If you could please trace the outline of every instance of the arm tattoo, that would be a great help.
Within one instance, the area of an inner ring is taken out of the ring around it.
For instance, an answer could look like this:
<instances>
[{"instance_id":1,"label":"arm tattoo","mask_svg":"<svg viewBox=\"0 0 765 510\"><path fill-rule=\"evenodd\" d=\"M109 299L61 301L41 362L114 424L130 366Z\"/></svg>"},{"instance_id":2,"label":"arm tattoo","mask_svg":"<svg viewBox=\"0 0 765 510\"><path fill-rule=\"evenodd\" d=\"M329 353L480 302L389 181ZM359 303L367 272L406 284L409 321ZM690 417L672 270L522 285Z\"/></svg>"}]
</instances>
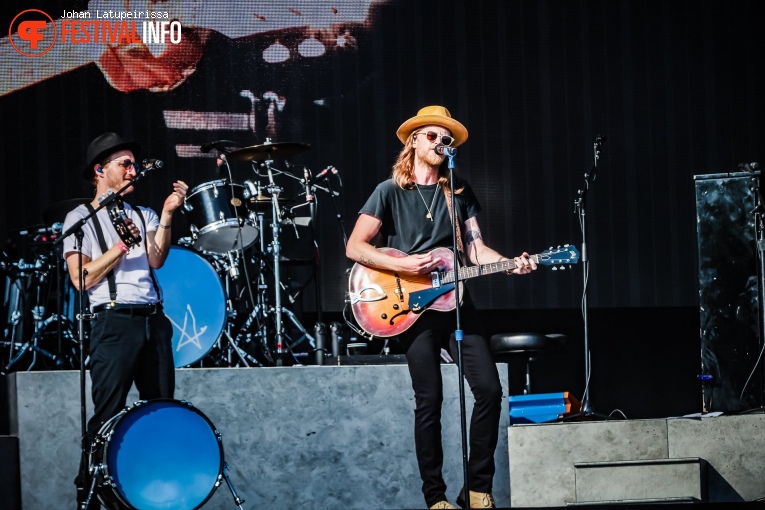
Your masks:
<instances>
[{"instance_id":1,"label":"arm tattoo","mask_svg":"<svg viewBox=\"0 0 765 510\"><path fill-rule=\"evenodd\" d=\"M482 236L480 230L476 229L472 229L467 232L465 238L466 240L466 244L470 245L470 244L479 239L482 239Z\"/></svg>"},{"instance_id":2,"label":"arm tattoo","mask_svg":"<svg viewBox=\"0 0 765 510\"><path fill-rule=\"evenodd\" d=\"M367 266L375 266L374 262L370 259L365 257L362 255L360 255L359 261L363 264Z\"/></svg>"}]
</instances>

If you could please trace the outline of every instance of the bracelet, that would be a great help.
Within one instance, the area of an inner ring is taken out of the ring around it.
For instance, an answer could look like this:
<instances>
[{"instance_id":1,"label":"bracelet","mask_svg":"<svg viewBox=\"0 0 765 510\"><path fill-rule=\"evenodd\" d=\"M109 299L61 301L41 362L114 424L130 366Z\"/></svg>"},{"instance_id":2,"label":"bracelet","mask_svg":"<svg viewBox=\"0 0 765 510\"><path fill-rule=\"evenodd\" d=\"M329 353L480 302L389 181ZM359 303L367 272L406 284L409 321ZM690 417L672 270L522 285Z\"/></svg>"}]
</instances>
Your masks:
<instances>
[{"instance_id":1,"label":"bracelet","mask_svg":"<svg viewBox=\"0 0 765 510\"><path fill-rule=\"evenodd\" d=\"M159 223L159 227L165 229L170 229L171 227L171 226L160 224L162 223Z\"/></svg>"},{"instance_id":2,"label":"bracelet","mask_svg":"<svg viewBox=\"0 0 765 510\"><path fill-rule=\"evenodd\" d=\"M130 248L125 244L124 243L120 243L118 246L121 252L124 254L128 252Z\"/></svg>"}]
</instances>

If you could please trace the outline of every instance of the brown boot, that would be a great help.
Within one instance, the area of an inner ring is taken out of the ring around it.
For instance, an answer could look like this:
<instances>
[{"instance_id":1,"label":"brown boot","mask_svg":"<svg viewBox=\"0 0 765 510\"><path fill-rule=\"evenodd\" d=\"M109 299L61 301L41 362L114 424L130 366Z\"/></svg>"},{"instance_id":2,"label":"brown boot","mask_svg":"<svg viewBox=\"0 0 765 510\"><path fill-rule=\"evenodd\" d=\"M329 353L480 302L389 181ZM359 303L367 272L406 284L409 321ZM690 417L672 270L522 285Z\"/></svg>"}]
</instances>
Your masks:
<instances>
[{"instance_id":1,"label":"brown boot","mask_svg":"<svg viewBox=\"0 0 765 510\"><path fill-rule=\"evenodd\" d=\"M448 501L444 500L436 503L429 508L432 509L456 509L456 507L452 505L451 505Z\"/></svg>"},{"instance_id":2,"label":"brown boot","mask_svg":"<svg viewBox=\"0 0 765 510\"><path fill-rule=\"evenodd\" d=\"M470 508L496 508L496 505L493 496L489 493L476 492L471 490L470 493ZM464 489L462 489L459 494L457 501L461 508L466 508L466 503L464 497Z\"/></svg>"}]
</instances>

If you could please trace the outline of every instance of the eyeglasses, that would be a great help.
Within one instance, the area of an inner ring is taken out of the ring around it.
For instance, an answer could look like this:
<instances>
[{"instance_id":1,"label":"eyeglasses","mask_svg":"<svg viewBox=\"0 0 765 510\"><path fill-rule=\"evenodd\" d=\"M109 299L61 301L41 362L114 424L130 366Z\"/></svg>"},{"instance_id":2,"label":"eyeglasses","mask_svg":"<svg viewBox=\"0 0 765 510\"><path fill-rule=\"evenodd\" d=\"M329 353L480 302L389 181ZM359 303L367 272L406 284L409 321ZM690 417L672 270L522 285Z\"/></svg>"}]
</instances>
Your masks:
<instances>
[{"instance_id":1,"label":"eyeglasses","mask_svg":"<svg viewBox=\"0 0 765 510\"><path fill-rule=\"evenodd\" d=\"M425 132L419 132L414 135L424 134L429 142L436 142L440 136L441 143L446 146L451 146L454 141L454 137L448 135L444 135L437 133L433 131L429 131Z\"/></svg>"},{"instance_id":2,"label":"eyeglasses","mask_svg":"<svg viewBox=\"0 0 765 510\"><path fill-rule=\"evenodd\" d=\"M128 169L135 166L135 164L132 160L128 159L125 159L118 163L118 165L124 167L122 168ZM118 159L114 159L116 160L111 160L104 163L104 165L116 161L118 161Z\"/></svg>"}]
</instances>

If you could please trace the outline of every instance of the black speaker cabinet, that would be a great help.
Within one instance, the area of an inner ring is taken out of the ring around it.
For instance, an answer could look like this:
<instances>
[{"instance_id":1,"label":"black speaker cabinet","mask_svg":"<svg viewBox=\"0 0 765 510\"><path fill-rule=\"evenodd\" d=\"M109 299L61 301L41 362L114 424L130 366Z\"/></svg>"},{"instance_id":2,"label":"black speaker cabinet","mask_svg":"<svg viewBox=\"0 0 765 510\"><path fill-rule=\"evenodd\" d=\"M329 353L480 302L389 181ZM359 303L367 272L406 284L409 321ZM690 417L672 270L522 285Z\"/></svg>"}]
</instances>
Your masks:
<instances>
[{"instance_id":1,"label":"black speaker cabinet","mask_svg":"<svg viewBox=\"0 0 765 510\"><path fill-rule=\"evenodd\" d=\"M760 173L756 171L694 176L696 196L699 267L699 289L701 352L701 372L699 376L702 383L703 407L704 412L737 412L755 409L763 406L763 360L759 358L762 347L760 298L762 291L761 263L758 254L758 229L756 223L759 217L755 210L759 202Z\"/></svg>"}]
</instances>

